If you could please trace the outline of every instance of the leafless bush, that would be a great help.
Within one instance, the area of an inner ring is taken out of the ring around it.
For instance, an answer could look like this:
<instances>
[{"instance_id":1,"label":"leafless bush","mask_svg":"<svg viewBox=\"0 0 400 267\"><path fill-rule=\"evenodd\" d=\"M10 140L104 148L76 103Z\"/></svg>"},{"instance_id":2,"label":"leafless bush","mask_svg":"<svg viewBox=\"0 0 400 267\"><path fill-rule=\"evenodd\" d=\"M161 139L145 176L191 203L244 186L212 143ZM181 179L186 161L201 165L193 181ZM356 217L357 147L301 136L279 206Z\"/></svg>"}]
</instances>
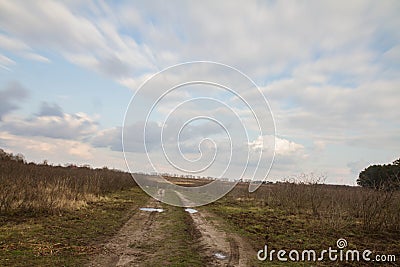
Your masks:
<instances>
[{"instance_id":1,"label":"leafless bush","mask_svg":"<svg viewBox=\"0 0 400 267\"><path fill-rule=\"evenodd\" d=\"M270 203L274 206L284 209L290 213L294 214L295 213L301 212L302 208L304 205L303 197L304 198L302 189L304 185L297 184L294 180L286 180L285 182L277 184L273 190L272 189L273 201Z\"/></svg>"},{"instance_id":2,"label":"leafless bush","mask_svg":"<svg viewBox=\"0 0 400 267\"><path fill-rule=\"evenodd\" d=\"M291 213L295 213L304 212L310 210L314 216L319 217L321 212L319 211L324 199L324 192L326 188L323 184L327 177L323 175L316 175L313 173L309 174L302 174L298 176L287 179L282 183L277 184L273 190L274 202L275 205L283 207Z\"/></svg>"},{"instance_id":3,"label":"leafless bush","mask_svg":"<svg viewBox=\"0 0 400 267\"><path fill-rule=\"evenodd\" d=\"M366 230L376 230L382 227L388 227L388 218L391 217L391 214L393 202L393 191L380 190L364 189L361 194L361 198L359 198L360 204L360 216L361 214L363 228Z\"/></svg>"},{"instance_id":4,"label":"leafless bush","mask_svg":"<svg viewBox=\"0 0 400 267\"><path fill-rule=\"evenodd\" d=\"M319 217L320 215L320 209L323 203L325 196L325 192L326 187L323 186L326 180L326 175L315 175L314 173L310 173L309 175L304 174L301 176L301 180L308 186L305 187L306 197L311 206L312 212L314 216Z\"/></svg>"},{"instance_id":5,"label":"leafless bush","mask_svg":"<svg viewBox=\"0 0 400 267\"><path fill-rule=\"evenodd\" d=\"M106 193L131 187L135 184L130 174L104 168L102 169L93 169L86 167L78 167L71 165L66 167L56 166L50 166L46 164L38 165L32 163L28 164L21 160L7 159L0 160L0 213L6 213L18 211L31 211L54 212L65 209L78 208Z\"/></svg>"},{"instance_id":6,"label":"leafless bush","mask_svg":"<svg viewBox=\"0 0 400 267\"><path fill-rule=\"evenodd\" d=\"M254 193L250 194L246 185L237 186L228 196L228 201L231 197L233 201L246 201L248 205L261 206L268 206L274 209L279 209L285 211L289 214L299 214L312 215L321 227L337 230L347 227L359 227L366 231L384 231L389 230L400 231L400 191L389 190L385 189L377 190L365 188L339 185L328 185L324 184L326 176L322 175L309 175L301 175L291 179L273 184L264 185Z\"/></svg>"}]
</instances>

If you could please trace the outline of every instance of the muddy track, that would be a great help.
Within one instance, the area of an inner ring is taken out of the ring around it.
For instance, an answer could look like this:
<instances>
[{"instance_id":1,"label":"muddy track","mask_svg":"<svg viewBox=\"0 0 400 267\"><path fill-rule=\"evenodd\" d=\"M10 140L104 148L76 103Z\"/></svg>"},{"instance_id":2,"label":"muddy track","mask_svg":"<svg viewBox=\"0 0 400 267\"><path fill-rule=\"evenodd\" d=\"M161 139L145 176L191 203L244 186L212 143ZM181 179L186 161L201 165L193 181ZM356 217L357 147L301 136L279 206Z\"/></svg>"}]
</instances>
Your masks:
<instances>
[{"instance_id":1,"label":"muddy track","mask_svg":"<svg viewBox=\"0 0 400 267\"><path fill-rule=\"evenodd\" d=\"M150 256L145 250L140 248L159 241L158 239L163 237L157 237L151 234L159 228L158 218L159 214L158 212L147 212L139 210L131 217L113 238L103 245L101 253L93 258L91 262L88 266L92 267L117 266L139 266L142 261ZM159 208L161 203L151 198L147 203L146 206Z\"/></svg>"},{"instance_id":2,"label":"muddy track","mask_svg":"<svg viewBox=\"0 0 400 267\"><path fill-rule=\"evenodd\" d=\"M201 235L199 239L202 249L201 251L208 260L208 266L230 266L239 267L252 266L256 256L256 253L250 245L241 237L233 233L228 233L222 230L223 227L217 221L209 219L214 216L203 209L198 213L190 214L195 227Z\"/></svg>"},{"instance_id":3,"label":"muddy track","mask_svg":"<svg viewBox=\"0 0 400 267\"><path fill-rule=\"evenodd\" d=\"M240 256L239 247L236 241L237 240L231 239L229 240L230 246L230 259L228 265L229 266L238 266L239 264L239 258Z\"/></svg>"},{"instance_id":4,"label":"muddy track","mask_svg":"<svg viewBox=\"0 0 400 267\"><path fill-rule=\"evenodd\" d=\"M237 235L232 233L228 233L223 230L223 226L216 221L209 219L214 216L204 209L200 209L200 211L196 213L191 213L190 216L192 219L195 227L201 235L199 239L203 249L202 252L209 261L207 266L224 266L241 267L252 266L256 256L255 252L251 246L244 239ZM183 206L190 206L190 202L182 194L177 193L181 200Z\"/></svg>"},{"instance_id":5,"label":"muddy track","mask_svg":"<svg viewBox=\"0 0 400 267\"><path fill-rule=\"evenodd\" d=\"M109 266L153 266L154 261L154 257L165 257L165 254L154 254L155 250L163 251L163 248L167 242L169 233L165 232L165 226L171 227L174 222L168 209L162 213L137 210L135 214L130 218L115 236L102 246L101 253L93 258L88 266L92 267ZM224 231L224 226L219 223L218 220L210 219L216 217L205 209L199 209L198 213L187 213L185 224L190 225L191 237L191 245L204 260L207 266L233 266L237 267L254 266L252 263L255 258L256 254L249 244L242 238L235 234ZM161 203L155 199L151 198L144 207L161 208ZM183 204L188 204L186 199L182 196L178 194ZM168 253L168 249L164 249L164 253ZM158 194L164 195L162 191Z\"/></svg>"}]
</instances>

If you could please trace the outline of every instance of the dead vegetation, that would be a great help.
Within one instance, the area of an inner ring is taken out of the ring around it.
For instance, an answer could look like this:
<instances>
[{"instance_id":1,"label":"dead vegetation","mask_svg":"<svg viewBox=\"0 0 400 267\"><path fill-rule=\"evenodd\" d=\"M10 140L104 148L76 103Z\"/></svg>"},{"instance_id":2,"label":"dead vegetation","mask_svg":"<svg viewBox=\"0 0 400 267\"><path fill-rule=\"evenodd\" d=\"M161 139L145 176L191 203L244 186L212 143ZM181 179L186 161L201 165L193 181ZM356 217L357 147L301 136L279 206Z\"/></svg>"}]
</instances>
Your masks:
<instances>
[{"instance_id":1,"label":"dead vegetation","mask_svg":"<svg viewBox=\"0 0 400 267\"><path fill-rule=\"evenodd\" d=\"M400 231L400 226L397 221L400 221L400 192L395 190L380 190L367 188L324 184L325 178L323 175L303 174L296 178L282 182L263 186L253 194L248 194L246 186L237 186L228 196L228 198L248 202L252 202L254 206L264 207L277 208L291 214L305 214L310 215L321 222L334 228L339 229L347 225L351 222L354 222L365 230L383 230Z\"/></svg>"},{"instance_id":2,"label":"dead vegetation","mask_svg":"<svg viewBox=\"0 0 400 267\"><path fill-rule=\"evenodd\" d=\"M30 211L52 213L67 209L73 209L81 207L101 196L107 193L128 188L136 185L135 184L130 174L105 168L101 169L92 169L88 166L78 167L73 165L69 165L64 167L58 166L50 166L45 163L43 164L26 163L21 155L12 155L0 150L0 213L9 213L22 211L26 213Z\"/></svg>"},{"instance_id":3,"label":"dead vegetation","mask_svg":"<svg viewBox=\"0 0 400 267\"><path fill-rule=\"evenodd\" d=\"M359 248L370 249L376 254L387 254L398 255L400 247L400 223L400 192L394 190L376 189L337 185L328 185L319 183L324 181L323 176L303 175L296 178L307 178L306 180L294 179L283 182L262 185L255 193L248 193L248 183L241 183L223 198L209 205L209 209L228 222L234 231L237 231L248 238L255 249L262 248L266 243L275 249L302 249L306 248L323 249L333 245L340 238L345 238L349 243L349 249ZM333 266L322 262L316 265ZM349 262L348 266L358 266Z\"/></svg>"}]
</instances>

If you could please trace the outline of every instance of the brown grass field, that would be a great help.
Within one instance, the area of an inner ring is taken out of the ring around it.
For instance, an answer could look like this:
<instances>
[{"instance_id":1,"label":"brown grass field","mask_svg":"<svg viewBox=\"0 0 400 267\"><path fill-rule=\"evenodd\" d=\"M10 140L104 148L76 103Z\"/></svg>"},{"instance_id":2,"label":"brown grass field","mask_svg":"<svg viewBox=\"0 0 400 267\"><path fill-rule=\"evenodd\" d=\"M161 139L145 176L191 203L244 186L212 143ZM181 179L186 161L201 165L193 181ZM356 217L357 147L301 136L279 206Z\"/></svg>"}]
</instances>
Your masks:
<instances>
[{"instance_id":1,"label":"brown grass field","mask_svg":"<svg viewBox=\"0 0 400 267\"><path fill-rule=\"evenodd\" d=\"M99 253L101 246L114 235L150 199L134 182L130 174L114 170L72 166L60 167L24 163L23 161L2 159L0 163L0 266L85 266L93 256ZM336 241L340 238L347 239L349 249L370 250L375 254L395 255L397 262L387 263L387 266L397 266L400 258L400 191L380 191L358 187L338 186L321 184L311 175L307 182L264 184L254 193L247 192L247 183L240 183L226 196L214 203L198 209L208 213L210 221L214 221L228 233L234 233L246 239L255 252L263 248L265 244L274 249L311 249L320 250L336 246ZM207 266L208 260L194 244L198 234L193 228L190 217L181 209L162 204L163 208L168 211L169 215L160 215L158 229L163 229L164 235L169 241L157 242L158 257L163 258L163 266ZM326 262L314 263L319 266L385 266L381 263ZM211 182L207 180L167 177L170 181L185 186L195 186ZM253 266L275 266L286 265L299 266L301 263L255 262ZM152 249L155 245L143 244L140 249ZM138 244L130 244L130 246L139 248Z\"/></svg>"}]
</instances>

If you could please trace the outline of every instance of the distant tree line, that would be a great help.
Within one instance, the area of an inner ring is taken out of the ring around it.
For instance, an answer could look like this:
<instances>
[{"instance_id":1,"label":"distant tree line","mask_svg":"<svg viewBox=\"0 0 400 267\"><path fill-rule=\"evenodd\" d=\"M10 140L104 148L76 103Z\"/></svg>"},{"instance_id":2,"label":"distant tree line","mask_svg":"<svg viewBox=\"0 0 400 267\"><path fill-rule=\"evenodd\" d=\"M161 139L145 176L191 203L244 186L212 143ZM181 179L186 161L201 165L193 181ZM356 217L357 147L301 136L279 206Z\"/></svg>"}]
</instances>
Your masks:
<instances>
[{"instance_id":1,"label":"distant tree line","mask_svg":"<svg viewBox=\"0 0 400 267\"><path fill-rule=\"evenodd\" d=\"M357 180L357 184L361 186L375 189L394 190L400 190L400 158L396 160L391 164L377 165L372 165L361 171Z\"/></svg>"}]
</instances>

